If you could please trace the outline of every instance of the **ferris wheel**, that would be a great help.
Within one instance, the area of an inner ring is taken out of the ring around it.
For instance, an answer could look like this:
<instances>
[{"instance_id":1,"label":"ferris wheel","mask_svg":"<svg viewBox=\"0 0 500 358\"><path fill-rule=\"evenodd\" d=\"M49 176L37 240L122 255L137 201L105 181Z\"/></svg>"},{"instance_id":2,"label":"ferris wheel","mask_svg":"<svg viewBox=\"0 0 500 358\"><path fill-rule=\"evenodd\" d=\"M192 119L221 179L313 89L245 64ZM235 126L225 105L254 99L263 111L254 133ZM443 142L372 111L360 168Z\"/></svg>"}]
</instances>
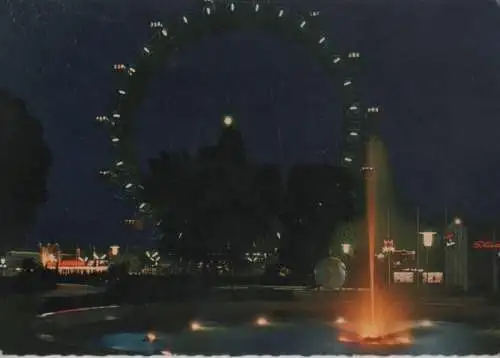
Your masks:
<instances>
[{"instance_id":1,"label":"ferris wheel","mask_svg":"<svg viewBox=\"0 0 500 358\"><path fill-rule=\"evenodd\" d=\"M360 65L361 54L354 50L341 53L333 44L332 38L327 35L320 25L320 13L316 10L310 10L295 12L283 7L276 6L267 1L226 1L204 0L195 8L164 21L154 20L149 23L151 38L140 50L139 54L133 63L128 61L112 65L113 70L118 74L118 82L112 108L107 114L97 116L96 120L109 131L109 139L115 152L115 159L107 169L102 170L100 174L120 188L120 197L134 201L136 210L133 218L124 221L138 228L150 227L155 235L160 235L158 228L160 223L155 216L154 207L144 199L135 140L136 134L136 114L142 101L147 94L149 83L169 57L182 48L208 34L216 35L243 28L261 27L293 39L302 45L323 67L327 75L335 79L342 94L343 119L340 164L358 173L364 164L363 156L366 124L370 117L379 113L379 107L363 107L355 83L356 68Z\"/></svg>"}]
</instances>

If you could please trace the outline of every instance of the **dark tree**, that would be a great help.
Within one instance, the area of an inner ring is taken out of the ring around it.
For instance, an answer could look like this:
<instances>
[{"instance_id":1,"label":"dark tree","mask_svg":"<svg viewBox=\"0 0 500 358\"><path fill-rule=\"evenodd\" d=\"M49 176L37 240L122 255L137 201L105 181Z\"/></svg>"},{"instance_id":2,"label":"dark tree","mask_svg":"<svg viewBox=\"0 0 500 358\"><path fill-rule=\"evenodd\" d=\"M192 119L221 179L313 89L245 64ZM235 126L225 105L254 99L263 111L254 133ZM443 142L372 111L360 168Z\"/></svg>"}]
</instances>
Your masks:
<instances>
[{"instance_id":1,"label":"dark tree","mask_svg":"<svg viewBox=\"0 0 500 358\"><path fill-rule=\"evenodd\" d=\"M252 185L250 189L249 202L249 215L253 216L253 221L252 225L257 229L256 236L258 239L257 245L259 249L268 250L275 247L280 248L280 239L282 235L282 224L280 218L283 209L284 191L284 187L280 170L278 166L269 164L256 165L253 176Z\"/></svg>"},{"instance_id":2,"label":"dark tree","mask_svg":"<svg viewBox=\"0 0 500 358\"><path fill-rule=\"evenodd\" d=\"M21 264L21 268L23 272L32 272L42 267L32 258L26 258L22 260Z\"/></svg>"},{"instance_id":3,"label":"dark tree","mask_svg":"<svg viewBox=\"0 0 500 358\"><path fill-rule=\"evenodd\" d=\"M168 153L162 152L158 158L151 159L149 162L150 172L143 182L145 189L146 198L153 206L157 217L161 219L161 229L164 235L163 249L170 251L179 251L183 243L189 239L192 210L192 203L196 194L193 190L193 175L194 165L193 161L187 153Z\"/></svg>"},{"instance_id":4,"label":"dark tree","mask_svg":"<svg viewBox=\"0 0 500 358\"><path fill-rule=\"evenodd\" d=\"M283 214L283 220L287 229L287 239L285 254L288 260L302 268L311 268L318 259L327 255L331 240L331 236L336 226L351 217L354 212L354 203L352 199L352 182L346 171L342 168L325 165L303 165L293 167L288 174L285 204L286 208Z\"/></svg>"},{"instance_id":5,"label":"dark tree","mask_svg":"<svg viewBox=\"0 0 500 358\"><path fill-rule=\"evenodd\" d=\"M251 248L270 242L269 237L275 240L283 194L281 178L278 168L270 165L256 165L246 159L242 135L232 126L225 126L222 131L216 146L201 148L196 158L189 158L173 153L163 153L161 157L150 161L151 172L144 182L147 196L162 220L161 230L164 234L163 249L172 253L176 253L186 259L202 260L210 254L218 254L233 257L240 257Z\"/></svg>"},{"instance_id":6,"label":"dark tree","mask_svg":"<svg viewBox=\"0 0 500 358\"><path fill-rule=\"evenodd\" d=\"M224 127L222 132L217 143L216 150L219 161L227 165L241 164L246 162L246 153L243 139L241 134L234 125Z\"/></svg>"},{"instance_id":7,"label":"dark tree","mask_svg":"<svg viewBox=\"0 0 500 358\"><path fill-rule=\"evenodd\" d=\"M38 207L47 200L46 181L52 160L51 153L43 139L43 129L41 123L29 114L25 104L22 100L16 98L4 91L0 91L0 166L1 170L0 179L0 235L1 241L0 245L4 248L23 241L25 234L30 230L34 223Z\"/></svg>"}]
</instances>

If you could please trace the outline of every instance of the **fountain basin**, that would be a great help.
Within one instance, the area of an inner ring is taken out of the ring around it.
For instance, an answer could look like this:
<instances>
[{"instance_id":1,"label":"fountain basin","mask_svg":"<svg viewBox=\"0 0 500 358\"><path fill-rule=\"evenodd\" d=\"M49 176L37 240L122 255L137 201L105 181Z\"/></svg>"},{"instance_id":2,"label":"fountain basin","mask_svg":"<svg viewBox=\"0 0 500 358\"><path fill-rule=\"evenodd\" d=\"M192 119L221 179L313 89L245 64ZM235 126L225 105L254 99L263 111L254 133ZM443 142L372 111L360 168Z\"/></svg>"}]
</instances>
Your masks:
<instances>
[{"instance_id":1,"label":"fountain basin","mask_svg":"<svg viewBox=\"0 0 500 358\"><path fill-rule=\"evenodd\" d=\"M349 322L349 316L340 320L332 304L316 305L279 302L252 302L230 303L225 302L206 306L170 304L157 304L144 307L130 307L116 308L111 313L106 310L63 314L40 319L45 322L37 333L42 337L50 333L53 343L53 354L59 354L63 346L72 346L71 351L83 354L131 354L148 355L169 352L173 354L204 355L311 355L396 354L416 355L429 354L443 355L494 354L500 351L500 342L497 336L486 332L485 327L478 327L475 321L450 322L422 321L409 323L398 328L409 327L393 333L379 336L373 335L356 335ZM154 332L156 338L149 343L145 338L148 332ZM105 320L112 313L116 319ZM87 315L92 316L92 320L85 319ZM406 342L406 332L411 340ZM481 319L480 325L487 321ZM98 314L103 315L98 321Z\"/></svg>"},{"instance_id":2,"label":"fountain basin","mask_svg":"<svg viewBox=\"0 0 500 358\"><path fill-rule=\"evenodd\" d=\"M91 343L114 351L118 354L136 354L144 355L169 353L187 355L229 355L233 356L246 355L340 355L374 354L409 355L421 355L430 354L443 355L492 354L498 352L500 344L495 338L486 339L473 327L457 323L439 322L432 327L417 328L413 331L403 332L377 337L346 336L346 332L340 330L331 323L319 321L292 320L287 322L275 322L265 327L257 326L251 321L233 325L225 325L221 323L218 329L194 331L187 330L157 333L158 338L152 345L145 344L142 332L110 332L94 339Z\"/></svg>"}]
</instances>

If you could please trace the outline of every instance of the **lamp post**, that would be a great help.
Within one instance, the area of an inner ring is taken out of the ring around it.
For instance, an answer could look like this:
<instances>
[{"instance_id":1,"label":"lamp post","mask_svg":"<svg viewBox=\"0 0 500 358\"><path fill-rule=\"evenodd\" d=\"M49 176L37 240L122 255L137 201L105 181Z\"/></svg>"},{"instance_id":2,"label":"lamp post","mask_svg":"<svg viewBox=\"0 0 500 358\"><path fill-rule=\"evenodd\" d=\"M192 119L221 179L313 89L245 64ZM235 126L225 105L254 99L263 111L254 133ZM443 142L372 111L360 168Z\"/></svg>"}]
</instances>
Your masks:
<instances>
[{"instance_id":1,"label":"lamp post","mask_svg":"<svg viewBox=\"0 0 500 358\"><path fill-rule=\"evenodd\" d=\"M347 256L349 256L351 253L352 245L348 243L342 243L341 245L342 253Z\"/></svg>"},{"instance_id":2,"label":"lamp post","mask_svg":"<svg viewBox=\"0 0 500 358\"><path fill-rule=\"evenodd\" d=\"M353 255L352 248L352 244L348 243L342 243L341 246L342 253L344 257L343 260L344 264L346 267L346 268L347 273L350 269L350 260L352 253ZM339 292L340 294L340 289Z\"/></svg>"},{"instance_id":3,"label":"lamp post","mask_svg":"<svg viewBox=\"0 0 500 358\"><path fill-rule=\"evenodd\" d=\"M7 267L6 259L5 257L1 257L0 260L0 266L1 272L1 276L5 276L5 271Z\"/></svg>"},{"instance_id":4,"label":"lamp post","mask_svg":"<svg viewBox=\"0 0 500 358\"><path fill-rule=\"evenodd\" d=\"M111 245L110 248L110 256L114 256L113 257L118 255L119 253L120 246L116 245Z\"/></svg>"},{"instance_id":5,"label":"lamp post","mask_svg":"<svg viewBox=\"0 0 500 358\"><path fill-rule=\"evenodd\" d=\"M437 232L433 232L427 231L425 232L421 232L420 234L422 238L424 249L425 247L425 266L426 274L425 272L426 282L428 285L429 281L429 250L433 245L434 240Z\"/></svg>"},{"instance_id":6,"label":"lamp post","mask_svg":"<svg viewBox=\"0 0 500 358\"><path fill-rule=\"evenodd\" d=\"M393 240L384 240L384 245L382 248L382 254L385 255L387 263L387 288L389 289L391 284L392 278L392 266L392 254L396 249Z\"/></svg>"},{"instance_id":7,"label":"lamp post","mask_svg":"<svg viewBox=\"0 0 500 358\"><path fill-rule=\"evenodd\" d=\"M493 293L496 295L498 292L498 271L497 264L498 256L499 254L497 250L494 250L493 255L492 267L493 271L492 280L492 285ZM496 236L496 232L494 229L492 237L492 240L494 244L497 242Z\"/></svg>"}]
</instances>

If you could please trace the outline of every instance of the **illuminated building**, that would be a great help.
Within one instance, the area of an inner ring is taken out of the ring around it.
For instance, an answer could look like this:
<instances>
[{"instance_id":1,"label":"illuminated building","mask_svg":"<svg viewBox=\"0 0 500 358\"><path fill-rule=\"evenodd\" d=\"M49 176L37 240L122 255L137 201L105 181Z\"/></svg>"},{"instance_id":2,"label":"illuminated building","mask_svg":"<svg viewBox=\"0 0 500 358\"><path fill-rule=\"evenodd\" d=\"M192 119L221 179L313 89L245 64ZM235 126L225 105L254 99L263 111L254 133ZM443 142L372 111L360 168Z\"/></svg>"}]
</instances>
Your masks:
<instances>
[{"instance_id":1,"label":"illuminated building","mask_svg":"<svg viewBox=\"0 0 500 358\"><path fill-rule=\"evenodd\" d=\"M401 250L396 250L391 253L391 259L393 276L392 278L394 283L416 283L417 274L416 255L415 251Z\"/></svg>"},{"instance_id":2,"label":"illuminated building","mask_svg":"<svg viewBox=\"0 0 500 358\"><path fill-rule=\"evenodd\" d=\"M48 263L46 267L48 269L57 269L60 274L86 274L104 272L108 271L108 264L103 262L101 263L91 260L85 261L83 258L74 258L70 259L62 259L58 262L53 261Z\"/></svg>"},{"instance_id":3,"label":"illuminated building","mask_svg":"<svg viewBox=\"0 0 500 358\"><path fill-rule=\"evenodd\" d=\"M40 245L39 260L43 267L50 270L56 270L61 274L87 274L91 273L104 272L108 270L108 264L107 255L97 255L94 251L91 259L82 256L81 251L78 247L74 254L64 254L60 249L58 244L49 244L47 245ZM113 252L113 247L109 249Z\"/></svg>"},{"instance_id":4,"label":"illuminated building","mask_svg":"<svg viewBox=\"0 0 500 358\"><path fill-rule=\"evenodd\" d=\"M408 271L412 270L416 268L416 255L415 251L401 250L397 250L392 253L392 267L394 271Z\"/></svg>"},{"instance_id":5,"label":"illuminated building","mask_svg":"<svg viewBox=\"0 0 500 358\"><path fill-rule=\"evenodd\" d=\"M23 261L29 259L34 261L46 269L51 270L56 270L61 274L84 274L104 272L108 270L110 257L114 257L119 255L119 246L116 245L110 246L108 255L98 255L94 250L90 258L82 256L82 250L78 248L72 253L63 253L58 244L49 244L45 245L39 244L39 251L10 251L5 254L5 263L0 264L5 266L0 268L5 269L10 273L20 272L22 269Z\"/></svg>"},{"instance_id":6,"label":"illuminated building","mask_svg":"<svg viewBox=\"0 0 500 358\"><path fill-rule=\"evenodd\" d=\"M468 288L468 244L467 229L461 220L457 218L449 225L446 233L445 234L445 268L444 277L446 286L460 288L467 292Z\"/></svg>"}]
</instances>

